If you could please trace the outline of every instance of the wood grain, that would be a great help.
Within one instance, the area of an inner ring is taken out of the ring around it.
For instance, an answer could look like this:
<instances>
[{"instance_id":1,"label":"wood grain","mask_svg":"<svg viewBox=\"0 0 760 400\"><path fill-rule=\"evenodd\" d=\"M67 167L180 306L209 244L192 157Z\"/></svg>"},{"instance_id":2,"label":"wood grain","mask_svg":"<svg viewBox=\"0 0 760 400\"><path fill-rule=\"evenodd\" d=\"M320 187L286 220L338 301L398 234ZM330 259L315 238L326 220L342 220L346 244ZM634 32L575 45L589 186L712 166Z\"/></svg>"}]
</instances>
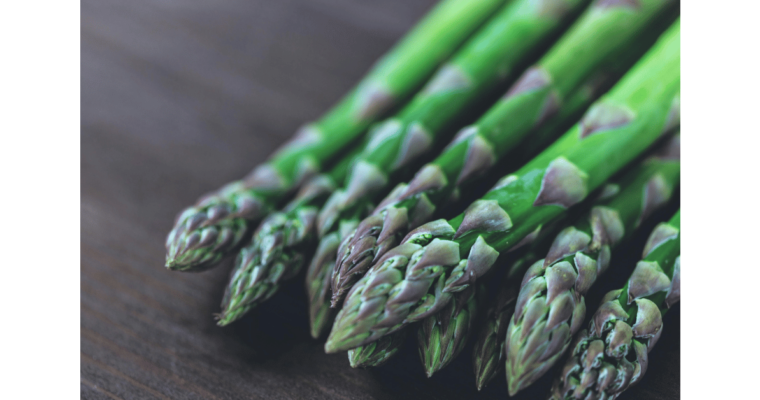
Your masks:
<instances>
[{"instance_id":1,"label":"wood grain","mask_svg":"<svg viewBox=\"0 0 760 400\"><path fill-rule=\"evenodd\" d=\"M335 102L434 2L430 0L363 1L359 0L231 0L215 1L83 0L81 8L81 123L81 397L85 399L287 399L506 398L506 386L501 378L481 393L475 391L468 351L433 379L425 379L413 343L386 366L372 370L352 370L344 354L324 355L321 342L309 338L302 280L293 281L264 306L229 328L217 328L213 320L230 267L229 262L214 271L198 274L170 273L163 268L164 240L176 213L200 195L248 172L306 121L314 119ZM673 399L679 396L679 314L677 310L666 318L668 324L644 382L623 397L629 399ZM538 388L519 397L540 398L544 388ZM624 278L623 274L607 279L609 289ZM634 260L635 254L630 252L620 260Z\"/></svg>"}]
</instances>

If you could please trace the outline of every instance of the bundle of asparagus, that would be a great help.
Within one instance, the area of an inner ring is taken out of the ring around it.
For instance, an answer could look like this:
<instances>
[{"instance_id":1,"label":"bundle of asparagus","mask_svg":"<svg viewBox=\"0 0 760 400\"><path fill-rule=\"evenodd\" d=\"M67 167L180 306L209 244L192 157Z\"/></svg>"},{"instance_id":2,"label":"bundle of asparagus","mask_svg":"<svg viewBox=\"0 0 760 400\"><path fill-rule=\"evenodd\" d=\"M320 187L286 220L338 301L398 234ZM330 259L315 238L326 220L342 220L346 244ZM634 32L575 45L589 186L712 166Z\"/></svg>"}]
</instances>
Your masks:
<instances>
[{"instance_id":1,"label":"bundle of asparagus","mask_svg":"<svg viewBox=\"0 0 760 400\"><path fill-rule=\"evenodd\" d=\"M680 81L680 27L677 21L657 43L611 91L594 104L579 122L551 146L515 173L504 177L500 183L482 198L472 203L464 213L450 220L436 220L411 231L398 246L388 251L351 290L337 316L324 349L330 353L363 345L436 313L450 301L454 293L464 290L489 270L500 253L521 246L545 224L579 202L648 148L677 122L678 93Z\"/></svg>"},{"instance_id":2,"label":"bundle of asparagus","mask_svg":"<svg viewBox=\"0 0 760 400\"><path fill-rule=\"evenodd\" d=\"M332 305L336 306L339 300L366 271L374 263L411 230L428 221L435 211L456 196L462 185L471 184L486 173L496 162L509 154L521 140L542 124L574 114L575 107L584 108L593 100L594 94L585 97L586 90L581 90L575 97L584 96L576 102L568 97L587 81L600 86L599 78L617 74L615 69L628 69L644 51L634 48L641 43L648 44L644 37L656 30L651 26L671 8L672 3L666 0L642 2L639 8L611 7L605 2L595 2L546 55L535 65L529 68L512 88L476 123L461 130L454 142L433 161L421 169L410 183L398 186L373 214L361 222L342 247L332 284ZM557 129L552 128L531 136L532 145L547 144L558 135Z\"/></svg>"},{"instance_id":3,"label":"bundle of asparagus","mask_svg":"<svg viewBox=\"0 0 760 400\"><path fill-rule=\"evenodd\" d=\"M632 234L649 215L668 201L680 179L680 137L676 136L664 146L661 152L631 171L620 183L621 192L593 207L589 214L577 223L562 230L555 239L545 258L534 263L523 277L513 317L509 321L505 345L507 382L511 396L530 385L550 368L568 348L571 338L578 330L585 317L585 295L601 274L608 270L613 250L621 241Z\"/></svg>"},{"instance_id":4,"label":"bundle of asparagus","mask_svg":"<svg viewBox=\"0 0 760 400\"><path fill-rule=\"evenodd\" d=\"M551 399L613 399L644 375L648 353L661 334L662 314L679 299L679 214L652 232L641 260L624 288L608 294L584 331L578 332L586 317L586 295L603 276L618 273L610 260L617 245L636 234L645 219L668 202L679 181L680 135L671 135L680 124L680 24L675 0L444 0L381 60L353 90L321 119L304 127L266 162L244 179L224 186L180 213L167 241L167 269L202 272L237 252L217 324L228 325L274 295L285 281L296 276L307 261L306 284L311 335L318 339L334 320L324 351L347 351L351 368L378 367L400 352L410 333L416 337L419 356L428 378L452 362L475 336L472 358L478 391L504 369L509 395L514 395L545 375L570 348L570 356L551 390ZM506 264L495 298L488 302L483 277ZM469 126L458 125L499 89L507 92ZM452 218L452 205L466 211ZM463 200L483 196L469 204Z\"/></svg>"},{"instance_id":5,"label":"bundle of asparagus","mask_svg":"<svg viewBox=\"0 0 760 400\"><path fill-rule=\"evenodd\" d=\"M166 241L167 254L166 267L173 270L198 271L213 267L226 255L238 247L253 223L266 214L292 191L304 183L388 110L412 94L448 56L468 38L505 0L446 0L439 5L387 54L379 60L364 79L320 120L304 126L264 164L257 167L244 179L228 184L216 191L204 196L193 206L180 213Z\"/></svg>"},{"instance_id":6,"label":"bundle of asparagus","mask_svg":"<svg viewBox=\"0 0 760 400\"><path fill-rule=\"evenodd\" d=\"M631 236L646 218L667 203L679 182L680 174L680 136L676 135L665 143L651 156L630 170L621 178L605 185L589 212L576 223L563 229L556 235L547 235L545 239L536 241L531 250L515 261L505 278L496 301L489 313L476 346L474 362L477 386L481 388L490 381L506 362L509 389L512 395L531 384L553 365L566 349L572 334L576 332L585 315L584 295L592 286L599 275L607 270L612 255L611 250L624 239ZM540 260L539 251L547 247L540 243L552 238L550 246L544 251L545 257Z\"/></svg>"},{"instance_id":7,"label":"bundle of asparagus","mask_svg":"<svg viewBox=\"0 0 760 400\"><path fill-rule=\"evenodd\" d=\"M579 0L545 0L543 7L537 7L531 0L518 0L502 9L439 70L419 93L395 116L372 128L368 142L349 170L344 187L334 191L324 204L316 219L316 232L322 242L307 275L322 283L322 277L333 274L328 269L334 264L335 256L332 243L340 242L340 231L350 230L370 210L374 200L399 177L404 177L405 168L416 163L442 140L448 131L447 127L475 101L487 94L502 81L511 76L511 71L539 50L541 43L547 40L583 2ZM312 332L318 335L329 320L323 317L329 313L323 308L328 306L329 297L323 299L312 294L330 291L326 289L310 292ZM277 255L285 255L292 259L304 258L302 242L295 236L291 242L278 241L279 249L270 252L275 256L268 262L286 265L290 260L277 260ZM258 287L241 287L248 279L230 283L240 288L238 296L229 302L236 305L243 304ZM263 242L274 242L270 238L282 233L273 230L268 237L257 239ZM249 275L257 266L252 265L246 270L235 275ZM307 289L319 288L314 282L307 281ZM232 314L223 309L223 315ZM555 5L548 10L545 5ZM234 315L238 317L243 314L239 312Z\"/></svg>"},{"instance_id":8,"label":"bundle of asparagus","mask_svg":"<svg viewBox=\"0 0 760 400\"><path fill-rule=\"evenodd\" d=\"M421 160L431 148L444 139L449 125L475 102L512 76L514 69L541 51L542 46L583 4L584 0L546 0L537 3L529 0L516 0L500 11L447 63L436 74L403 111L375 127L371 142L357 165L370 173L354 175L341 190L336 191L319 214L318 231L324 241L340 242L348 231L355 227L371 208L366 208L374 203L394 181L407 178L414 170L400 171L400 168ZM326 297L311 297L312 331L319 334L329 325L329 319L319 319L318 315L332 315L324 308L331 306L329 288L322 286L318 292ZM317 252L310 272L320 271L324 277L332 276L336 262L335 250L330 249L329 255ZM317 284L307 281L307 288ZM376 141L376 147L370 147Z\"/></svg>"},{"instance_id":9,"label":"bundle of asparagus","mask_svg":"<svg viewBox=\"0 0 760 400\"><path fill-rule=\"evenodd\" d=\"M666 223L658 225L649 237L641 258L624 287L607 293L591 319L588 330L581 331L576 338L572 353L552 388L550 399L615 399L629 387L641 380L648 366L648 355L662 334L663 322L662 318L666 311L680 300L680 210Z\"/></svg>"}]
</instances>

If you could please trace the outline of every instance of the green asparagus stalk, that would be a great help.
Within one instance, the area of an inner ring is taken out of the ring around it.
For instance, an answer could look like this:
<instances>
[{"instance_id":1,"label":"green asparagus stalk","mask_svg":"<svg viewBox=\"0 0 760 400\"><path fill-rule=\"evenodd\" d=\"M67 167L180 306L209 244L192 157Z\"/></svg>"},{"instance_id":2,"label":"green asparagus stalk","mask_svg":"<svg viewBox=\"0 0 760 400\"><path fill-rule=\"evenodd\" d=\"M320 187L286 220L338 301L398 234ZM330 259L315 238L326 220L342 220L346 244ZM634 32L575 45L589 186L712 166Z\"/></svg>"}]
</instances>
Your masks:
<instances>
[{"instance_id":1,"label":"green asparagus stalk","mask_svg":"<svg viewBox=\"0 0 760 400\"><path fill-rule=\"evenodd\" d=\"M305 285L307 293L310 324L310 332L313 338L317 339L323 335L332 322L337 310L330 307L330 283L335 265L337 252L342 239L356 227L356 221L342 221L338 232L331 232L319 240L318 247L306 273Z\"/></svg>"},{"instance_id":2,"label":"green asparagus stalk","mask_svg":"<svg viewBox=\"0 0 760 400\"><path fill-rule=\"evenodd\" d=\"M397 187L370 216L364 219L347 239L349 243L343 245L332 283L332 306L335 307L349 289L384 252L394 247L410 230L430 220L435 211L457 196L462 186L473 183L544 123L562 117L564 109L572 108L571 94L614 64L621 69L629 68L643 52L631 51L652 29L653 25L674 6L672 0L646 0L633 7L625 3L611 5L605 1L596 1L539 62L527 70L499 102L474 124L461 130L451 145L433 161L422 168L408 185ZM550 131L552 135L530 135L534 145L547 144L562 132ZM594 99L588 96L581 106L585 108Z\"/></svg>"},{"instance_id":3,"label":"green asparagus stalk","mask_svg":"<svg viewBox=\"0 0 760 400\"><path fill-rule=\"evenodd\" d=\"M362 81L321 119L302 128L264 164L257 167L246 178L229 184L203 197L194 205L181 212L167 238L166 245L167 252L166 267L172 270L187 271L199 271L213 267L225 256L237 248L253 224L319 171L338 154L365 131L367 127L394 106L411 95L443 61L489 18L506 0L445 0L435 8L386 55L378 61Z\"/></svg>"},{"instance_id":4,"label":"green asparagus stalk","mask_svg":"<svg viewBox=\"0 0 760 400\"><path fill-rule=\"evenodd\" d=\"M473 367L476 378L476 385L479 391L483 389L501 370L505 360L504 345L504 339L510 319L513 315L519 287L513 284L514 277L511 271L523 271L539 259L539 252L529 251L511 264L511 269L504 277L495 301L486 312L484 323L480 330L473 352Z\"/></svg>"},{"instance_id":5,"label":"green asparagus stalk","mask_svg":"<svg viewBox=\"0 0 760 400\"><path fill-rule=\"evenodd\" d=\"M448 126L476 100L488 93L499 83L511 76L515 69L541 50L541 44L547 41L577 9L583 5L585 0L517 0L497 13L449 62L445 64L399 114L373 127L371 140L342 190L336 191L321 211L318 220L320 238L337 227L340 221L356 214L353 210L369 202L386 188L392 175L415 161L428 152L447 130Z\"/></svg>"},{"instance_id":6,"label":"green asparagus stalk","mask_svg":"<svg viewBox=\"0 0 760 400\"><path fill-rule=\"evenodd\" d=\"M615 399L630 386L639 382L646 371L649 353L660 337L663 325L662 318L666 311L680 300L680 210L669 222L658 225L651 234L644 249L642 257L623 289L611 291L605 295L602 304L592 317L588 330L581 331L576 338L572 352L561 373L554 383L550 396L553 400L576 399Z\"/></svg>"},{"instance_id":7,"label":"green asparagus stalk","mask_svg":"<svg viewBox=\"0 0 760 400\"><path fill-rule=\"evenodd\" d=\"M373 129L370 141L354 167L344 187L333 194L320 212L317 225L320 238L330 236L346 223L357 223L366 216L368 206L373 205L394 180L404 178L405 168L420 160L436 143L441 141L451 123L461 116L474 101L484 97L500 83L507 80L517 68L536 55L547 41L564 26L568 19L585 4L586 0L517 0L497 13L446 65L441 68L422 91L397 115L381 123ZM318 254L314 257L333 262L335 255L325 256ZM328 300L319 299L320 304ZM329 288L321 292L329 293Z\"/></svg>"},{"instance_id":8,"label":"green asparagus stalk","mask_svg":"<svg viewBox=\"0 0 760 400\"><path fill-rule=\"evenodd\" d=\"M317 175L304 185L292 201L280 212L273 213L266 217L254 234L250 243L239 252L222 300L218 324L224 326L240 318L254 307L270 298L278 289L282 282L298 274L304 262L303 252L313 245L316 239L315 227L318 210L346 176L351 165L356 159L362 147L357 145L327 173Z\"/></svg>"},{"instance_id":9,"label":"green asparagus stalk","mask_svg":"<svg viewBox=\"0 0 760 400\"><path fill-rule=\"evenodd\" d=\"M473 361L476 378L476 384L480 390L502 370L506 361L505 345L507 334L521 287L521 281L526 270L539 270L544 264L543 256L547 254L561 229L568 225L561 220L557 220L549 227L542 229L540 236L531 244L531 248L522 256L512 263L500 286L500 290L496 301L486 314L485 322L474 350ZM633 206L647 210L643 215L649 215L651 211L662 205L672 192L673 182L673 173L677 173L680 150L680 138L675 136L662 145L652 156L626 174L619 180L605 184L592 204L595 208L608 206L613 202L618 205L625 201L622 197L627 196L635 201L640 200L647 205L639 204ZM661 169L670 178L667 182L671 186L663 186L658 175ZM663 196L651 197L655 192ZM626 189L621 193L621 187Z\"/></svg>"},{"instance_id":10,"label":"green asparagus stalk","mask_svg":"<svg viewBox=\"0 0 760 400\"><path fill-rule=\"evenodd\" d=\"M643 152L676 124L679 117L677 95L680 84L680 25L677 21L653 47L612 90L593 105L579 122L551 146L515 173L506 177L482 198L471 204L465 212L450 220L436 220L411 231L398 246L388 251L351 290L336 318L325 348L328 353L345 350L369 343L410 323L424 319L438 311L451 300L453 293L463 290L489 271L500 253L516 246L547 223L587 197L588 193L599 187L610 177Z\"/></svg>"},{"instance_id":11,"label":"green asparagus stalk","mask_svg":"<svg viewBox=\"0 0 760 400\"><path fill-rule=\"evenodd\" d=\"M585 316L585 295L599 276L607 270L613 250L622 240L634 234L642 222L654 211L667 203L679 182L680 174L680 137L677 135L667 142L659 153L627 173L620 183L620 192L606 201L598 202L586 216L573 225L566 228L557 236L542 262L535 263L525 274L521 284L515 311L506 333L506 373L509 392L513 396L534 382L549 370L568 349L572 337L580 328Z\"/></svg>"},{"instance_id":12,"label":"green asparagus stalk","mask_svg":"<svg viewBox=\"0 0 760 400\"><path fill-rule=\"evenodd\" d=\"M436 372L448 365L462 350L465 346L473 324L477 316L478 307L482 305L485 295L485 286L471 287L457 294L447 306L439 313L431 316L422 321L417 330L417 334L419 354L428 379Z\"/></svg>"},{"instance_id":13,"label":"green asparagus stalk","mask_svg":"<svg viewBox=\"0 0 760 400\"><path fill-rule=\"evenodd\" d=\"M377 341L371 343L365 346L361 346L348 351L348 356L350 364L352 368L363 368L376 367L381 365L397 354L402 347L408 334L408 330L402 330L384 337Z\"/></svg>"},{"instance_id":14,"label":"green asparagus stalk","mask_svg":"<svg viewBox=\"0 0 760 400\"><path fill-rule=\"evenodd\" d=\"M485 317L473 350L473 368L476 378L476 386L480 392L503 368L505 359L504 346L507 328L514 311L515 305L520 288L519 281L526 270L543 256L552 244L552 240L565 224L567 217L559 217L541 229L529 246L528 250L515 252L515 257L504 262L509 266L500 283L496 298L486 312ZM598 200L606 199L605 193L616 192L618 186L608 182L603 188L598 190L600 194ZM612 185L614 190L608 190Z\"/></svg>"}]
</instances>

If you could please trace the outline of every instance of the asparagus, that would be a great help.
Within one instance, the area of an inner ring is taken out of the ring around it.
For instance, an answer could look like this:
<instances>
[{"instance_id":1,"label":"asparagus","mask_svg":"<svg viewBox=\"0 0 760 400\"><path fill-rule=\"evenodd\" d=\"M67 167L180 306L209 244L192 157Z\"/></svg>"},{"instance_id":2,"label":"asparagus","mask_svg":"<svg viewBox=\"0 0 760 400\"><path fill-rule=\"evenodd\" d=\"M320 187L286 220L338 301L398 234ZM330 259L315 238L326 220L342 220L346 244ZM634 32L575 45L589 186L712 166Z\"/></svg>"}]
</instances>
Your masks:
<instances>
[{"instance_id":1,"label":"asparagus","mask_svg":"<svg viewBox=\"0 0 760 400\"><path fill-rule=\"evenodd\" d=\"M335 257L338 251L341 239L357 226L355 221L343 221L338 232L330 232L320 240L315 254L310 264L306 274L305 284L307 293L310 324L310 332L313 338L317 339L323 335L332 322L337 310L330 307L329 298L330 282L336 261Z\"/></svg>"},{"instance_id":2,"label":"asparagus","mask_svg":"<svg viewBox=\"0 0 760 400\"><path fill-rule=\"evenodd\" d=\"M642 256L624 288L607 293L590 321L588 330L581 331L576 338L572 353L552 387L550 399L615 399L630 386L639 382L646 371L649 353L660 337L663 325L662 318L666 311L680 299L680 210L669 222L658 225L649 237Z\"/></svg>"},{"instance_id":3,"label":"asparagus","mask_svg":"<svg viewBox=\"0 0 760 400\"><path fill-rule=\"evenodd\" d=\"M503 276L496 299L488 309L473 351L473 368L476 378L476 386L480 392L503 368L506 356L504 349L507 328L514 313L515 305L520 287L520 280L526 270L536 262L544 263L541 257L551 246L552 240L564 225L567 218L559 217L541 229L526 251L517 252L519 256L514 261L508 260L504 262L510 267ZM600 191L596 201L606 200L610 195L616 194L619 190L619 185L612 183L606 183Z\"/></svg>"},{"instance_id":4,"label":"asparagus","mask_svg":"<svg viewBox=\"0 0 760 400\"><path fill-rule=\"evenodd\" d=\"M529 251L512 263L512 267L509 272L505 274L498 293L496 299L486 312L485 320L479 334L473 350L473 368L476 378L476 386L480 392L501 370L505 359L504 346L504 339L509 321L513 314L519 288L513 284L514 277L511 271L521 271L526 269L540 257L536 251Z\"/></svg>"},{"instance_id":5,"label":"asparagus","mask_svg":"<svg viewBox=\"0 0 760 400\"><path fill-rule=\"evenodd\" d=\"M456 197L462 186L473 183L513 149L534 130L546 122L562 116L555 115L572 104L571 94L577 92L579 87L615 63L617 68L629 68L641 53L630 50L631 45L638 45L651 29L651 25L673 7L671 0L647 0L632 8L624 4L610 6L608 2L595 2L573 26L549 51L538 63L528 69L499 102L474 124L461 130L451 145L433 161L422 168L408 185L401 185L368 217L364 219L347 239L349 243L343 245L332 283L332 306L335 307L349 289L384 252L395 246L410 230L430 220L435 211ZM557 136L553 135L536 135L531 139L534 145L546 144ZM580 106L585 108L594 98L588 97Z\"/></svg>"},{"instance_id":6,"label":"asparagus","mask_svg":"<svg viewBox=\"0 0 760 400\"><path fill-rule=\"evenodd\" d=\"M348 351L348 356L351 367L356 368L364 368L380 366L396 355L403 345L408 334L408 330L401 330L369 344L365 346L361 346Z\"/></svg>"},{"instance_id":7,"label":"asparagus","mask_svg":"<svg viewBox=\"0 0 760 400\"><path fill-rule=\"evenodd\" d=\"M416 90L444 60L472 34L506 0L445 0L435 8L388 53L374 65L372 69L356 87L318 121L304 126L264 164L257 167L244 179L226 185L220 189L204 196L195 204L180 213L166 241L167 256L166 267L172 270L187 271L198 271L210 268L239 246L254 222L264 216L290 193L306 182L337 154L362 134L369 125Z\"/></svg>"},{"instance_id":8,"label":"asparagus","mask_svg":"<svg viewBox=\"0 0 760 400\"><path fill-rule=\"evenodd\" d=\"M301 250L308 249L315 239L315 227L318 210L347 174L350 166L355 160L362 147L356 146L327 173L317 175L304 185L294 199L280 212L273 213L266 217L254 234L252 241L239 252L222 300L218 324L224 326L240 318L254 307L270 298L278 289L282 282L298 274L304 262Z\"/></svg>"},{"instance_id":9,"label":"asparagus","mask_svg":"<svg viewBox=\"0 0 760 400\"><path fill-rule=\"evenodd\" d=\"M679 114L677 96L680 83L680 25L677 21L617 85L591 107L581 120L555 143L515 173L506 177L482 198L471 204L465 212L450 220L436 220L411 231L398 246L388 251L349 292L342 308L336 318L324 349L330 353L363 345L435 313L451 300L452 294L466 288L489 270L500 253L524 244L542 226L586 198L588 194L644 151L662 135L677 124Z\"/></svg>"},{"instance_id":10,"label":"asparagus","mask_svg":"<svg viewBox=\"0 0 760 400\"><path fill-rule=\"evenodd\" d=\"M399 175L403 175L405 168L420 160L444 135L452 122L463 114L474 101L484 97L499 83L508 79L516 68L534 56L551 37L560 30L572 14L585 4L585 0L517 0L504 8L443 67L399 114L381 123L373 129L370 141L354 167L344 187L333 194L319 213L317 227L320 237L330 236L345 223L358 223L367 213L367 209ZM335 256L323 257L331 263ZM328 294L329 288L322 291Z\"/></svg>"},{"instance_id":11,"label":"asparagus","mask_svg":"<svg viewBox=\"0 0 760 400\"><path fill-rule=\"evenodd\" d=\"M336 307L342 297L366 271L374 260L396 245L398 241L399 233L406 233L404 223L414 226L424 223L440 204L454 204L458 198L460 185L451 185L447 180L441 188L433 190L423 188L419 194L398 203L398 194L409 190L409 185L413 184L421 176L420 180L425 179L425 172L434 163L430 163L421 169L414 180L408 185L403 183L396 186L374 211L346 236L339 247L337 259L341 260L340 268L335 270L331 282L332 295L331 306ZM577 119L579 115L593 100L611 79L610 75L599 75L594 77L574 94L556 117L542 126L533 135L535 139L518 147L518 152L532 154L539 143L549 142L556 134L557 128ZM460 145L472 147L481 137L474 135L463 141L455 140L437 159L445 155L455 153L449 149L454 147L461 151ZM481 181L480 173L463 183L472 185ZM409 222L408 215L412 215L414 219ZM443 196L444 189L451 189ZM452 165L442 163L434 162L443 165ZM403 222L397 223L400 218Z\"/></svg>"},{"instance_id":12,"label":"asparagus","mask_svg":"<svg viewBox=\"0 0 760 400\"><path fill-rule=\"evenodd\" d=\"M483 304L485 293L485 287L481 285L477 287L473 286L457 294L449 304L439 313L431 316L422 321L417 330L417 334L419 354L428 379L436 372L448 365L465 347L471 328L477 315L478 307Z\"/></svg>"},{"instance_id":13,"label":"asparagus","mask_svg":"<svg viewBox=\"0 0 760 400\"><path fill-rule=\"evenodd\" d=\"M521 281L526 270L536 270L542 268L545 260L541 257L548 252L557 235L566 224L561 220L556 220L551 228L542 228L540 237L535 240L527 252L511 264L511 266L500 285L499 295L488 311L473 353L473 362L477 386L479 391L498 374L505 365L506 357L505 346L508 327L513 316L521 285ZM599 192L598 196L591 205L597 207L609 205L614 197L615 204L622 202L621 197L627 195L631 198L640 200L643 191L654 192L641 185L652 183L651 187L664 196L651 199L645 208L648 214L657 207L661 206L670 195L674 179L672 175L678 171L678 159L680 152L680 138L676 136L667 141L654 155L625 175L622 179L607 183ZM666 187L659 185L660 177L655 177L662 169L669 178L667 182L670 186ZM627 188L621 193L621 187ZM635 188L631 189L631 183Z\"/></svg>"},{"instance_id":14,"label":"asparagus","mask_svg":"<svg viewBox=\"0 0 760 400\"><path fill-rule=\"evenodd\" d=\"M613 249L620 241L635 233L640 224L654 211L667 203L679 182L680 174L680 136L675 136L665 144L659 153L627 173L620 183L620 192L607 200L598 202L585 217L560 232L543 260L532 265L523 277L513 317L509 321L505 342L507 383L510 395L514 395L534 382L549 370L567 350L572 337L580 328L585 316L585 295L599 276L607 270Z\"/></svg>"}]
</instances>

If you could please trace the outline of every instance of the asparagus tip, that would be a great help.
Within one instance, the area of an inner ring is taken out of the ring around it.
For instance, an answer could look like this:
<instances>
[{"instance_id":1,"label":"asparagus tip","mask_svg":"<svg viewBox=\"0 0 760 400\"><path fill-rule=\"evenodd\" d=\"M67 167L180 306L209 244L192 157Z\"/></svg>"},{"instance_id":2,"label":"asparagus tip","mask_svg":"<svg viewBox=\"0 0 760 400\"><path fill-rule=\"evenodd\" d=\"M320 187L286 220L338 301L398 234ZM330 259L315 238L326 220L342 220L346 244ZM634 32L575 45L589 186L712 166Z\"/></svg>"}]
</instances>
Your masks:
<instances>
[{"instance_id":1,"label":"asparagus tip","mask_svg":"<svg viewBox=\"0 0 760 400\"><path fill-rule=\"evenodd\" d=\"M479 392L485 387L487 382L482 378L484 378L483 374L479 371L476 371L476 385L477 389Z\"/></svg>"},{"instance_id":2,"label":"asparagus tip","mask_svg":"<svg viewBox=\"0 0 760 400\"><path fill-rule=\"evenodd\" d=\"M507 376L507 380L508 392L510 397L514 397L523 388L522 386L522 382L518 379L508 374Z\"/></svg>"},{"instance_id":3,"label":"asparagus tip","mask_svg":"<svg viewBox=\"0 0 760 400\"><path fill-rule=\"evenodd\" d=\"M221 327L227 326L238 319L243 314L232 313L228 310L223 310L222 312L214 314L214 317L217 321L217 325Z\"/></svg>"},{"instance_id":4,"label":"asparagus tip","mask_svg":"<svg viewBox=\"0 0 760 400\"><path fill-rule=\"evenodd\" d=\"M342 351L346 351L362 345L361 340L356 340L352 333L339 324L339 320L338 319L330 332L325 345L325 353L330 354Z\"/></svg>"},{"instance_id":5,"label":"asparagus tip","mask_svg":"<svg viewBox=\"0 0 760 400\"><path fill-rule=\"evenodd\" d=\"M327 339L329 340L326 342L324 347L326 355L327 354L332 354L337 352L338 350L331 340Z\"/></svg>"}]
</instances>

